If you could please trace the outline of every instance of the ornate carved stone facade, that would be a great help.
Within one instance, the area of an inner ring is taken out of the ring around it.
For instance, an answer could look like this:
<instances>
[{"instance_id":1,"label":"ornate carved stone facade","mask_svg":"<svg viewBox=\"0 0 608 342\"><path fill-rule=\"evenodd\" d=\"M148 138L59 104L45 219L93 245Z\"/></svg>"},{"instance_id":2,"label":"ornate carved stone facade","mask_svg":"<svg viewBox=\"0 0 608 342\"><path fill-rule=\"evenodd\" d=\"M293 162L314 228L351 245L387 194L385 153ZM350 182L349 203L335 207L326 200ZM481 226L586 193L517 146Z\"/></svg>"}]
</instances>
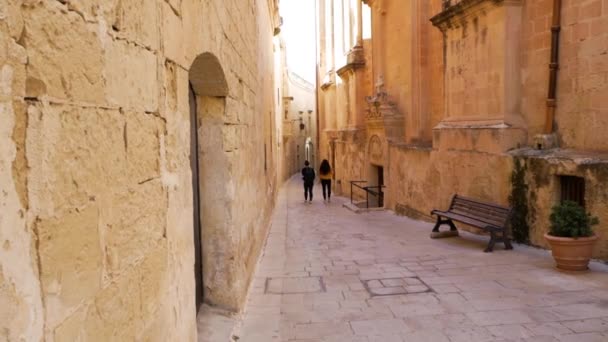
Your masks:
<instances>
[{"instance_id":1,"label":"ornate carved stone facade","mask_svg":"<svg viewBox=\"0 0 608 342\"><path fill-rule=\"evenodd\" d=\"M511 175L515 158L521 158L528 167L530 243L543 246L551 206L561 198L560 183L564 175L585 178L585 207L604 222L608 222L608 188L606 184L608 144L599 131L608 128L608 110L604 102L608 88L606 62L608 30L602 23L608 19L608 3L599 1L556 2L548 1L494 0L407 0L401 1L367 0L362 8L369 8L371 17L371 39L363 45L363 54L367 58L358 78L337 76L333 82L319 91L320 121L328 123L325 128L329 140L332 132L348 129L343 117L361 118L359 128L368 144L351 144L346 155L326 144L322 153L335 154L338 184L361 179L371 182L377 179L376 166L381 166L387 187L385 206L418 218L429 219L430 209L446 207L454 193L506 204L511 193ZM319 9L321 60L319 71L320 80L349 61L341 56L349 54L334 48L344 32L355 31L359 22L344 22L334 17L342 12L340 2L321 1ZM548 64L556 71L556 99L547 99L550 72ZM354 97L348 92L348 104L367 99L364 106L348 108L342 100L350 87L363 91ZM608 260L608 238L603 237L593 255ZM598 226L600 235L606 235L608 224ZM546 134L547 120L556 128ZM380 145L386 149L381 158L377 150ZM551 60L559 51L559 64ZM346 192L350 188L338 186L337 191ZM561 28L560 39L552 39Z\"/></svg>"}]
</instances>

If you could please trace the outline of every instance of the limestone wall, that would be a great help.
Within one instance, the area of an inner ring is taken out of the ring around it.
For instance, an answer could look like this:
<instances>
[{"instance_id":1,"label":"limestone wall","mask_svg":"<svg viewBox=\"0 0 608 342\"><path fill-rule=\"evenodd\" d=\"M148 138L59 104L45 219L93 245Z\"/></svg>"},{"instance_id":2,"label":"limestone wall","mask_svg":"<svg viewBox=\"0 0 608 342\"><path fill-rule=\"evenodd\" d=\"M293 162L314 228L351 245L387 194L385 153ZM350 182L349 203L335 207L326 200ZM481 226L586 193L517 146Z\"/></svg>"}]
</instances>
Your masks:
<instances>
[{"instance_id":1,"label":"limestone wall","mask_svg":"<svg viewBox=\"0 0 608 342\"><path fill-rule=\"evenodd\" d=\"M468 0L451 1L450 9L445 10L441 0L411 0L397 1L365 0L372 9L372 34L373 78L356 80L358 89L369 87L368 96L377 94L376 86L386 93L385 112L378 111L375 117L364 121L368 128L362 140L369 141L375 133L380 136L380 146L390 146L380 160L372 161L368 143L356 144L338 134L342 127L333 127L327 139L336 138L336 167L338 177L370 177L371 164L383 165L386 186L386 206L400 213L428 220L430 210L447 206L452 195L457 193L507 205L511 189L511 175L515 150L534 145L535 137L544 129L548 87L553 1L510 1ZM556 130L561 150L543 151L529 158L542 167L530 168L527 174L529 185L537 190L529 193L531 244L545 246L542 236L548 229L548 214L560 197L559 176L576 176L585 178L587 209L605 221L605 195L608 189L602 180L606 169L607 142L602 133L608 127L607 98L606 44L608 9L606 0L562 1L562 10L556 122ZM336 94L340 89L331 85L321 92L321 121L331 122L330 117L345 110ZM386 142L382 132L396 131L386 116L394 114L403 115L403 133ZM598 258L608 259L607 238L603 237L594 254ZM604 232L605 222L597 230Z\"/></svg>"},{"instance_id":2,"label":"limestone wall","mask_svg":"<svg viewBox=\"0 0 608 342\"><path fill-rule=\"evenodd\" d=\"M556 124L561 146L567 148L591 150L608 150L608 141L602 136L608 124L608 108L605 100L608 96L608 59L606 58L608 33L605 26L608 19L608 3L604 1L564 1L562 7L560 50L557 95ZM523 15L522 36L525 42L522 48L523 78L523 110L531 137L540 132L544 123L545 103L549 73L547 64L550 57L550 34L552 1L525 1Z\"/></svg>"},{"instance_id":3,"label":"limestone wall","mask_svg":"<svg viewBox=\"0 0 608 342\"><path fill-rule=\"evenodd\" d=\"M389 150L391 163L387 193L387 207L393 208L400 213L427 220L431 220L430 213L433 209L447 209L454 193L506 205L508 205L508 197L511 191L510 174L512 161L510 157L497 155L493 156L482 153L464 153L460 151L436 151L426 148L403 147L393 146Z\"/></svg>"},{"instance_id":4,"label":"limestone wall","mask_svg":"<svg viewBox=\"0 0 608 342\"><path fill-rule=\"evenodd\" d=\"M219 76L212 70L188 76L195 57L207 52L218 59L227 84L221 121L217 150L224 154L224 165L203 165L209 174L222 173L224 182L217 187L221 193L205 193L202 211L220 198L226 214L221 225L208 228L213 235L203 236L205 292L207 301L236 311L241 307L255 262L265 236L276 189L274 144L272 31L275 25L273 3L179 0L96 1L4 0L0 2L0 204L0 339L11 341L139 340L162 341L192 341L196 340L193 221L193 189L190 162L190 124L188 83L198 76L211 81ZM201 95L198 100L201 117L209 107Z\"/></svg>"},{"instance_id":5,"label":"limestone wall","mask_svg":"<svg viewBox=\"0 0 608 342\"><path fill-rule=\"evenodd\" d=\"M585 208L600 220L600 224L592 228L601 237L595 245L593 254L595 258L608 260L608 241L606 237L608 233L608 190L605 185L608 180L608 163L605 156L601 157L595 154L581 153L570 150L550 153L540 153L534 150L524 149L512 152L516 157L520 159L526 170L525 180L529 187L528 192L528 198L530 234L530 242L535 245L550 248L544 238L544 234L549 230L550 223L549 218L552 206L559 201L560 191L560 176L565 175L585 178Z\"/></svg>"}]
</instances>

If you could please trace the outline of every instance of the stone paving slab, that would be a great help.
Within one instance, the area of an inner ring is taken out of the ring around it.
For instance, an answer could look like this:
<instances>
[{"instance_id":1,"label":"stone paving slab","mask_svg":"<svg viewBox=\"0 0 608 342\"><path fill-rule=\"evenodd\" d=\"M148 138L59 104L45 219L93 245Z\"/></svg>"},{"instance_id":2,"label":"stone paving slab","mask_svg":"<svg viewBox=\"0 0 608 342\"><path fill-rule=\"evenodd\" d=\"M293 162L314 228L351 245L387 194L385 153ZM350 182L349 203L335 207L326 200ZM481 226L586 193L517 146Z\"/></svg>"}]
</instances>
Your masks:
<instances>
[{"instance_id":1,"label":"stone paving slab","mask_svg":"<svg viewBox=\"0 0 608 342\"><path fill-rule=\"evenodd\" d=\"M444 341L448 342L503 341L601 341L608 342L608 266L592 262L591 271L579 274L557 271L549 252L517 244L512 252L497 248L492 254L482 253L488 238L462 232L460 237L436 240L430 239L431 224L397 216L390 211L356 214L342 207L346 199L332 197L332 202L313 201L312 205L302 203L300 182L295 177L283 187L270 234L249 294L248 304L238 331L239 341L252 342L391 342Z\"/></svg>"}]
</instances>

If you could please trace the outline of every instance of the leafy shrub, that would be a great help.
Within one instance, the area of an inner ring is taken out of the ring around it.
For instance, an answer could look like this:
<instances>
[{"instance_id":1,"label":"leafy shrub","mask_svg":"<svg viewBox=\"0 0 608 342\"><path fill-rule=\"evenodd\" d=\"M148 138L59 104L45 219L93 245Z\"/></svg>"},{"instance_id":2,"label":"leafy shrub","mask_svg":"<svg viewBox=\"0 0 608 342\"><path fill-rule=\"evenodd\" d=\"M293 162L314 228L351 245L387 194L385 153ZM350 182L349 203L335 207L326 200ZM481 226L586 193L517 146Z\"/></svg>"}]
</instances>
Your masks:
<instances>
[{"instance_id":1,"label":"leafy shrub","mask_svg":"<svg viewBox=\"0 0 608 342\"><path fill-rule=\"evenodd\" d=\"M585 212L584 208L577 203L572 201L565 201L552 208L552 212L550 216L551 225L549 234L558 237L569 237L573 238L584 237L588 237L593 235L592 226L599 223L598 217L593 217L588 213Z\"/></svg>"},{"instance_id":2,"label":"leafy shrub","mask_svg":"<svg viewBox=\"0 0 608 342\"><path fill-rule=\"evenodd\" d=\"M514 241L521 243L529 243L529 232L528 217L529 213L528 204L528 186L525 180L525 176L527 169L526 165L521 163L520 159L515 158L514 163L514 168L511 177L512 187L511 194L509 197L509 203L513 210L511 217L511 227Z\"/></svg>"}]
</instances>

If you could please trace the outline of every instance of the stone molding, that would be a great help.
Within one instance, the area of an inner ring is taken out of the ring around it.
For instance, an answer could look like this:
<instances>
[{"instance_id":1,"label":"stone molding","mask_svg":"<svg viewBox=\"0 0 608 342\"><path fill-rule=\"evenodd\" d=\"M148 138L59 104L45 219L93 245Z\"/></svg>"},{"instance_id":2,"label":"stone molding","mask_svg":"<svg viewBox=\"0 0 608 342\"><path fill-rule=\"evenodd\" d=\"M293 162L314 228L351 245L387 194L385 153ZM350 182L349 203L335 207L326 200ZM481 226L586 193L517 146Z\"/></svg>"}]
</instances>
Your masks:
<instances>
[{"instance_id":1,"label":"stone molding","mask_svg":"<svg viewBox=\"0 0 608 342\"><path fill-rule=\"evenodd\" d=\"M384 14L386 13L384 4L386 0L362 0L363 2L371 8L378 11L382 14Z\"/></svg>"},{"instance_id":2,"label":"stone molding","mask_svg":"<svg viewBox=\"0 0 608 342\"><path fill-rule=\"evenodd\" d=\"M433 25L437 27L442 31L444 31L453 26L459 26L453 23L458 23L471 17L482 11L495 7L504 6L523 5L523 0L461 0L455 4L451 5L449 0L448 4L444 3L444 10L430 19Z\"/></svg>"},{"instance_id":3,"label":"stone molding","mask_svg":"<svg viewBox=\"0 0 608 342\"><path fill-rule=\"evenodd\" d=\"M362 47L357 46L351 49L347 55L347 64L337 70L336 72L338 76L343 77L347 72L356 70L364 67L366 63L365 60L364 51Z\"/></svg>"},{"instance_id":4,"label":"stone molding","mask_svg":"<svg viewBox=\"0 0 608 342\"><path fill-rule=\"evenodd\" d=\"M337 140L350 143L360 143L366 140L366 128L357 127L355 128L350 128L342 129L337 131Z\"/></svg>"},{"instance_id":5,"label":"stone molding","mask_svg":"<svg viewBox=\"0 0 608 342\"><path fill-rule=\"evenodd\" d=\"M333 70L329 70L324 77L322 82L320 86L321 90L325 91L326 90L330 87L335 84L334 80L335 74Z\"/></svg>"}]
</instances>

